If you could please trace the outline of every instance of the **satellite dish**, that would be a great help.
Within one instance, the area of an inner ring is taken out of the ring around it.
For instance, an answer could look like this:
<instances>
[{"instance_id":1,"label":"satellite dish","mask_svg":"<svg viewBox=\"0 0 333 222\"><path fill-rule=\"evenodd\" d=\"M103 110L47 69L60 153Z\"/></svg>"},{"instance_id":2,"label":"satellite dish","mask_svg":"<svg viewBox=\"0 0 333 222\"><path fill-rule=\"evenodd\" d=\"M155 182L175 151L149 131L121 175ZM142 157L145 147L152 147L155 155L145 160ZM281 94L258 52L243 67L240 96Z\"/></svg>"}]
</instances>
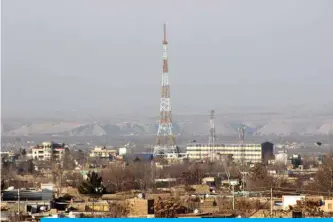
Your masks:
<instances>
[{"instance_id":1,"label":"satellite dish","mask_svg":"<svg viewBox=\"0 0 333 222\"><path fill-rule=\"evenodd\" d=\"M322 144L322 142L318 141L315 143L317 146L321 146Z\"/></svg>"},{"instance_id":2,"label":"satellite dish","mask_svg":"<svg viewBox=\"0 0 333 222\"><path fill-rule=\"evenodd\" d=\"M139 193L138 196L138 198L142 199L143 197L142 193Z\"/></svg>"},{"instance_id":3,"label":"satellite dish","mask_svg":"<svg viewBox=\"0 0 333 222\"><path fill-rule=\"evenodd\" d=\"M199 212L198 208L197 210L196 208L194 211L195 214L198 214Z\"/></svg>"}]
</instances>

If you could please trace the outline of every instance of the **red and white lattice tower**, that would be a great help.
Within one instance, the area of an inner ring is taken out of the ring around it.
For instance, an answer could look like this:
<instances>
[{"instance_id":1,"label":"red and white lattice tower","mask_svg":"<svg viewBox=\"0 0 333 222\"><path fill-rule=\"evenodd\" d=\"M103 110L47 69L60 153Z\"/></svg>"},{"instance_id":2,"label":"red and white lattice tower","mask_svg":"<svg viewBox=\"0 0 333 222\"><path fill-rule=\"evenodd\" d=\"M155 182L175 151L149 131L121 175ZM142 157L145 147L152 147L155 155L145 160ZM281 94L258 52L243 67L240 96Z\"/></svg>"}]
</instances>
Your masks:
<instances>
[{"instance_id":1,"label":"red and white lattice tower","mask_svg":"<svg viewBox=\"0 0 333 222\"><path fill-rule=\"evenodd\" d=\"M170 94L170 90L168 72L168 62L167 47L168 43L166 37L166 24L164 24L164 28L163 51L163 70L161 84L160 114L159 125L158 127L156 145L154 149L154 155L163 155L176 154L177 150L175 142L175 138L172 131L172 115L171 111L172 111Z\"/></svg>"}]
</instances>

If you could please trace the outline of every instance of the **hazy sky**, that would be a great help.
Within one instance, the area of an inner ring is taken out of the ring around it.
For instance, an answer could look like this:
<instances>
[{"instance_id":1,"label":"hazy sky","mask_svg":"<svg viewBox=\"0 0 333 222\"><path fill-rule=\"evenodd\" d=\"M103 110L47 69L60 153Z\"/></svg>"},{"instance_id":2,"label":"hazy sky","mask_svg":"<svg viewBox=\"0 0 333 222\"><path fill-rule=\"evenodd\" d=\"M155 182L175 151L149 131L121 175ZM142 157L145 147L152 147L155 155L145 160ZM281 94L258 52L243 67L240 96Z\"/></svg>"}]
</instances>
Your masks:
<instances>
[{"instance_id":1,"label":"hazy sky","mask_svg":"<svg viewBox=\"0 0 333 222\"><path fill-rule=\"evenodd\" d=\"M64 114L106 116L121 113L145 112L149 115L159 115L160 77L162 70L162 24L167 21L169 48L169 68L173 113L205 112L212 108L220 110L224 107L241 105L264 106L298 104L318 105L332 102L333 88L333 0L327 0L167 0L116 1L108 0L38 0L2 0L2 116L47 116Z\"/></svg>"}]
</instances>

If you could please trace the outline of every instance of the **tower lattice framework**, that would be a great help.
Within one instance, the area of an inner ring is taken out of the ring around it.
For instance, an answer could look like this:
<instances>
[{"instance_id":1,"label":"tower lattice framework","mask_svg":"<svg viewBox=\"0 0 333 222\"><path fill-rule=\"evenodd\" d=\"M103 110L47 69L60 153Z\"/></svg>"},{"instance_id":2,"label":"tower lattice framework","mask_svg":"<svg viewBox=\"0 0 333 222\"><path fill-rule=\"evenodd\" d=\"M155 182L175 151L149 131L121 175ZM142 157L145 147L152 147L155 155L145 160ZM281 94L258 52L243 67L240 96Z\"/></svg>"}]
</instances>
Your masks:
<instances>
[{"instance_id":1,"label":"tower lattice framework","mask_svg":"<svg viewBox=\"0 0 333 222\"><path fill-rule=\"evenodd\" d=\"M156 145L154 149L154 154L157 155L174 153L178 153L177 152L175 141L175 138L172 131L172 110L170 94L170 89L168 71L168 61L167 46L168 44L166 36L166 24L164 24L163 31L164 36L163 41L163 70L161 84L161 88L160 111L160 116L158 129L157 134Z\"/></svg>"},{"instance_id":2,"label":"tower lattice framework","mask_svg":"<svg viewBox=\"0 0 333 222\"><path fill-rule=\"evenodd\" d=\"M209 155L208 157L212 160L215 154L215 145L216 139L215 122L215 111L213 110L211 110L210 115L210 123L209 138L208 142L210 149Z\"/></svg>"}]
</instances>

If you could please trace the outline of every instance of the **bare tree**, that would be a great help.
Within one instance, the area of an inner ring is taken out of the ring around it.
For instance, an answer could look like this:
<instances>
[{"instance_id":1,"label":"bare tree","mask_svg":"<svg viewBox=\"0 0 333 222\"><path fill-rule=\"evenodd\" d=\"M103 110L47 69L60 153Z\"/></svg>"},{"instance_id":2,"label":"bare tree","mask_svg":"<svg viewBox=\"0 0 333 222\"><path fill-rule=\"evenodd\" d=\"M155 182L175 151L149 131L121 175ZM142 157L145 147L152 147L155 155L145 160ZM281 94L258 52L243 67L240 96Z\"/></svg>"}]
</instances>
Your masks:
<instances>
[{"instance_id":1,"label":"bare tree","mask_svg":"<svg viewBox=\"0 0 333 222\"><path fill-rule=\"evenodd\" d=\"M63 157L62 161L62 165L65 170L74 170L75 166L75 162L70 150L67 148L65 148L64 156Z\"/></svg>"},{"instance_id":2,"label":"bare tree","mask_svg":"<svg viewBox=\"0 0 333 222\"><path fill-rule=\"evenodd\" d=\"M164 200L163 201L161 197L159 197L155 204L154 209L155 207L155 217L158 218L175 218L177 214L182 214L187 212L187 210L185 206L184 207L182 203L173 199Z\"/></svg>"},{"instance_id":3,"label":"bare tree","mask_svg":"<svg viewBox=\"0 0 333 222\"><path fill-rule=\"evenodd\" d=\"M113 166L106 169L102 171L103 183L106 187L109 192L115 192L126 191L131 189L135 189L146 190L152 187L152 171L153 165L152 167L151 163L136 161L130 163L127 167L117 166Z\"/></svg>"},{"instance_id":4,"label":"bare tree","mask_svg":"<svg viewBox=\"0 0 333 222\"><path fill-rule=\"evenodd\" d=\"M61 166L60 163L53 162L51 161L52 168L52 172L53 182L56 186L58 189L57 195L60 196L62 190L62 186L63 180L64 170Z\"/></svg>"},{"instance_id":5,"label":"bare tree","mask_svg":"<svg viewBox=\"0 0 333 222\"><path fill-rule=\"evenodd\" d=\"M83 179L83 177L81 173L79 172L69 172L65 174L64 175L63 180L65 180L67 184L73 187L77 187L76 188L82 183Z\"/></svg>"},{"instance_id":6,"label":"bare tree","mask_svg":"<svg viewBox=\"0 0 333 222\"><path fill-rule=\"evenodd\" d=\"M315 176L315 182L313 185L316 190L324 192L328 192L331 196L333 193L333 156L325 156L323 162Z\"/></svg>"},{"instance_id":7,"label":"bare tree","mask_svg":"<svg viewBox=\"0 0 333 222\"><path fill-rule=\"evenodd\" d=\"M247 187L251 189L252 190L261 189L264 187L272 187L273 185L273 179L271 176L270 177L266 168L263 164L254 164L256 165L252 168L251 168L248 182Z\"/></svg>"},{"instance_id":8,"label":"bare tree","mask_svg":"<svg viewBox=\"0 0 333 222\"><path fill-rule=\"evenodd\" d=\"M110 202L109 205L110 211L105 215L109 218L122 218L127 217L128 213L129 215L130 209L129 211L129 206L125 204L122 204Z\"/></svg>"},{"instance_id":9,"label":"bare tree","mask_svg":"<svg viewBox=\"0 0 333 222\"><path fill-rule=\"evenodd\" d=\"M291 211L292 210L302 211L305 215L306 216L317 217L321 217L323 216L323 212L320 208L320 201L307 200L303 200L301 201L297 201L297 205L294 207L290 207Z\"/></svg>"}]
</instances>

